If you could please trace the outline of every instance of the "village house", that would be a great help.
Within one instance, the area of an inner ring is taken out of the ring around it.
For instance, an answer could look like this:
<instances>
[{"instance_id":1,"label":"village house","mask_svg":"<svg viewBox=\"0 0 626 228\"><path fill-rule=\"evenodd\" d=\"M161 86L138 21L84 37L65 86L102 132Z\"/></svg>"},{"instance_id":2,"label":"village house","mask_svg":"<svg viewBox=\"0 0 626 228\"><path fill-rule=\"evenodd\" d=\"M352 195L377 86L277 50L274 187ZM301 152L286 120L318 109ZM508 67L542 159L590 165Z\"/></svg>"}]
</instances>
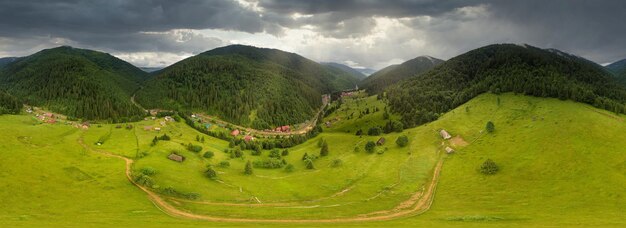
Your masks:
<instances>
[{"instance_id":1,"label":"village house","mask_svg":"<svg viewBox=\"0 0 626 228\"><path fill-rule=\"evenodd\" d=\"M250 135L246 135L244 138L244 139L245 142L249 142L255 139L254 138L254 137Z\"/></svg>"},{"instance_id":2,"label":"village house","mask_svg":"<svg viewBox=\"0 0 626 228\"><path fill-rule=\"evenodd\" d=\"M442 129L440 132L441 137L445 140L450 139L451 137L451 136L446 130Z\"/></svg>"},{"instance_id":3,"label":"village house","mask_svg":"<svg viewBox=\"0 0 626 228\"><path fill-rule=\"evenodd\" d=\"M386 140L384 137L381 137L376 143L376 145L380 146L384 145L384 144Z\"/></svg>"},{"instance_id":4,"label":"village house","mask_svg":"<svg viewBox=\"0 0 626 228\"><path fill-rule=\"evenodd\" d=\"M169 116L166 116L164 117L165 121L168 121L171 122L175 120L173 118Z\"/></svg>"},{"instance_id":5,"label":"village house","mask_svg":"<svg viewBox=\"0 0 626 228\"><path fill-rule=\"evenodd\" d=\"M158 127L155 127L154 130L156 131L160 131L162 129Z\"/></svg>"},{"instance_id":6,"label":"village house","mask_svg":"<svg viewBox=\"0 0 626 228\"><path fill-rule=\"evenodd\" d=\"M171 153L167 158L173 161L179 162L183 162L185 159L186 158L182 156L174 153Z\"/></svg>"},{"instance_id":7,"label":"village house","mask_svg":"<svg viewBox=\"0 0 626 228\"><path fill-rule=\"evenodd\" d=\"M446 147L445 150L447 154L450 154L455 152L454 149L450 148L451 147Z\"/></svg>"},{"instance_id":8,"label":"village house","mask_svg":"<svg viewBox=\"0 0 626 228\"><path fill-rule=\"evenodd\" d=\"M230 132L231 136L235 137L239 135L240 133L241 132L237 129L233 130L231 133Z\"/></svg>"}]
</instances>

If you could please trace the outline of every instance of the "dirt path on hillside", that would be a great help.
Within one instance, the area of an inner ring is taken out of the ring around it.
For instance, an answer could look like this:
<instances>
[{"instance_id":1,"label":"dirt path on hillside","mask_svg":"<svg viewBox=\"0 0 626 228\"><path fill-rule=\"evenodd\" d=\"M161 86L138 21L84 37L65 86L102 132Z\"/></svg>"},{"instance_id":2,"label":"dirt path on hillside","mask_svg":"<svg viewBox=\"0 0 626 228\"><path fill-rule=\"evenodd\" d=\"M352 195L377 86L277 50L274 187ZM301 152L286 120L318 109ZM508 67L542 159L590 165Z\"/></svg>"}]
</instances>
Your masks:
<instances>
[{"instance_id":1,"label":"dirt path on hillside","mask_svg":"<svg viewBox=\"0 0 626 228\"><path fill-rule=\"evenodd\" d=\"M146 193L155 206L170 216L182 218L218 222L228 222L257 223L261 222L266 223L323 223L346 222L377 221L389 220L410 215L417 215L423 213L429 209L432 204L439 177L443 164L443 158L440 158L433 171L433 176L430 182L425 186L425 190L417 192L407 200L401 203L393 209L385 211L373 212L352 217L328 219L258 219L217 217L191 213L175 207L167 202L166 200L156 193L143 186L138 184L132 180L131 171L134 160L102 150L93 149L85 144L82 135L78 140L79 144L86 149L105 156L121 159L125 161L125 174L128 180L134 185Z\"/></svg>"}]
</instances>

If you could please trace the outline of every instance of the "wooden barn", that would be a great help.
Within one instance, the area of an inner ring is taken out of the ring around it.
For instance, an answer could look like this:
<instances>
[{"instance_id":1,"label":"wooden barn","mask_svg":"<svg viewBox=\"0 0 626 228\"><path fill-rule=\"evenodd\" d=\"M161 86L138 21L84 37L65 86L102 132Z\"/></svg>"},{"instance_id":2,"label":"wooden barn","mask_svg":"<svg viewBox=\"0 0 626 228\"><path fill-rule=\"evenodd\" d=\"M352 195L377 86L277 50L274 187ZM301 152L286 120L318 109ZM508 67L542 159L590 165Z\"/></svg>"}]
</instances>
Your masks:
<instances>
[{"instance_id":1,"label":"wooden barn","mask_svg":"<svg viewBox=\"0 0 626 228\"><path fill-rule=\"evenodd\" d=\"M171 153L167 158L173 161L182 162L185 160L185 157L182 156L174 153Z\"/></svg>"}]
</instances>

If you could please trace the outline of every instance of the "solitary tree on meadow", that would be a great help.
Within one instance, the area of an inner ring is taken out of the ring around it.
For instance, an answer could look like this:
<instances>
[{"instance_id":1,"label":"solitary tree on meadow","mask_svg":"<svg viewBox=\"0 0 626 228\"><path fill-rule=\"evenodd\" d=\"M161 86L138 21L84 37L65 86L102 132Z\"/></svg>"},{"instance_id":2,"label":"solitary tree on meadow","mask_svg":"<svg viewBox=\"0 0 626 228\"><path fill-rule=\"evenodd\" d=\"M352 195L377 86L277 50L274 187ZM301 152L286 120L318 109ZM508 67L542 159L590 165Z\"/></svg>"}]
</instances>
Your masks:
<instances>
[{"instance_id":1,"label":"solitary tree on meadow","mask_svg":"<svg viewBox=\"0 0 626 228\"><path fill-rule=\"evenodd\" d=\"M248 175L252 175L253 173L253 168L252 163L248 160L245 167L244 174Z\"/></svg>"},{"instance_id":2,"label":"solitary tree on meadow","mask_svg":"<svg viewBox=\"0 0 626 228\"><path fill-rule=\"evenodd\" d=\"M329 150L328 145L326 142L324 142L320 151L320 156L327 156L329 154Z\"/></svg>"},{"instance_id":3,"label":"solitary tree on meadow","mask_svg":"<svg viewBox=\"0 0 626 228\"><path fill-rule=\"evenodd\" d=\"M492 121L488 121L490 122L487 122L486 127L487 132L491 133L495 131L495 126L493 122Z\"/></svg>"}]
</instances>

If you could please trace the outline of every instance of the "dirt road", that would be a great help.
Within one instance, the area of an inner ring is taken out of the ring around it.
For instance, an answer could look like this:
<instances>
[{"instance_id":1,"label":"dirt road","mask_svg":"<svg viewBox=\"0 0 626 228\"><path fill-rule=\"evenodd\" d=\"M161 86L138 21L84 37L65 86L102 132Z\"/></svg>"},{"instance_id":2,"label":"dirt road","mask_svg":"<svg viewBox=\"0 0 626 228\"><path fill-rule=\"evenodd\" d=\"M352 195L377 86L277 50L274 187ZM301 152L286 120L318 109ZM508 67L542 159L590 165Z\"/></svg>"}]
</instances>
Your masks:
<instances>
[{"instance_id":1,"label":"dirt road","mask_svg":"<svg viewBox=\"0 0 626 228\"><path fill-rule=\"evenodd\" d=\"M180 218L219 222L261 223L325 223L348 222L377 221L389 220L406 216L420 214L428 210L431 206L439 177L443 164L443 158L440 158L433 171L433 175L430 182L425 186L424 190L417 192L407 200L401 203L391 210L374 212L347 218L321 219L265 219L243 218L236 218L218 217L206 215L196 214L182 210L170 204L161 196L147 188L134 182L131 172L133 160L107 151L93 149L85 144L82 136L77 140L81 146L90 151L106 156L121 159L125 161L125 174L128 180L134 185L146 193L151 201L164 212L171 216Z\"/></svg>"}]
</instances>

